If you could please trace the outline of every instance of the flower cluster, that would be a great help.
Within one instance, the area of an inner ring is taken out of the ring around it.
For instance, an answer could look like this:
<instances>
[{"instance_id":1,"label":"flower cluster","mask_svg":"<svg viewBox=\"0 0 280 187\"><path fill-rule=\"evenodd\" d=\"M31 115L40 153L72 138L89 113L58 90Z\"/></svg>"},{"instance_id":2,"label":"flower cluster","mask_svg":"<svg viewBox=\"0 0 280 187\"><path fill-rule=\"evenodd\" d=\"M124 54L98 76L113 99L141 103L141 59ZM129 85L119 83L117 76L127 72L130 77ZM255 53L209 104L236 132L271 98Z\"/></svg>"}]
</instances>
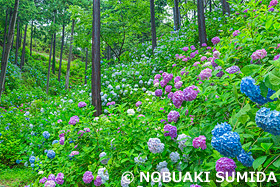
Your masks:
<instances>
[{"instance_id":1,"label":"flower cluster","mask_svg":"<svg viewBox=\"0 0 280 187\"><path fill-rule=\"evenodd\" d=\"M211 38L213 39L211 40L213 44L214 45L218 44L220 42L220 38L218 37L213 37L215 38Z\"/></svg>"},{"instance_id":2,"label":"flower cluster","mask_svg":"<svg viewBox=\"0 0 280 187\"><path fill-rule=\"evenodd\" d=\"M92 182L92 181L94 178L91 171L86 171L83 176L83 179L84 183L88 183L87 184Z\"/></svg>"},{"instance_id":3,"label":"flower cluster","mask_svg":"<svg viewBox=\"0 0 280 187\"><path fill-rule=\"evenodd\" d=\"M48 150L47 155L47 157L51 159L55 158L55 152L52 150Z\"/></svg>"},{"instance_id":4,"label":"flower cluster","mask_svg":"<svg viewBox=\"0 0 280 187\"><path fill-rule=\"evenodd\" d=\"M195 86L193 85L188 87L183 90L184 98L186 101L191 101L195 99L196 99L197 96L199 92L198 88Z\"/></svg>"},{"instance_id":5,"label":"flower cluster","mask_svg":"<svg viewBox=\"0 0 280 187\"><path fill-rule=\"evenodd\" d=\"M219 172L223 172L222 176L232 176L235 172L236 167L237 167L234 161L235 160L233 160L229 158L224 157L220 158L220 159L216 161L216 171Z\"/></svg>"},{"instance_id":6,"label":"flower cluster","mask_svg":"<svg viewBox=\"0 0 280 187\"><path fill-rule=\"evenodd\" d=\"M157 89L155 92L155 95L159 97L161 97L163 93L161 89Z\"/></svg>"},{"instance_id":7,"label":"flower cluster","mask_svg":"<svg viewBox=\"0 0 280 187\"><path fill-rule=\"evenodd\" d=\"M269 5L268 8L274 6L275 6L279 3L278 2L277 0L271 0Z\"/></svg>"},{"instance_id":8,"label":"flower cluster","mask_svg":"<svg viewBox=\"0 0 280 187\"><path fill-rule=\"evenodd\" d=\"M175 122L175 124L180 116L179 112L175 111L170 111L170 112L167 117L168 118L168 122Z\"/></svg>"},{"instance_id":9,"label":"flower cluster","mask_svg":"<svg viewBox=\"0 0 280 187\"><path fill-rule=\"evenodd\" d=\"M191 137L184 134L180 134L182 135L178 135L177 140L177 141L179 145L180 146L178 146L181 151L183 151L183 148L186 147L185 143L186 143L188 138L192 138Z\"/></svg>"},{"instance_id":10,"label":"flower cluster","mask_svg":"<svg viewBox=\"0 0 280 187\"><path fill-rule=\"evenodd\" d=\"M163 152L164 148L164 144L162 143L161 143L160 139L156 138L150 138L148 142L147 142L149 150L153 153L159 153Z\"/></svg>"},{"instance_id":11,"label":"flower cluster","mask_svg":"<svg viewBox=\"0 0 280 187\"><path fill-rule=\"evenodd\" d=\"M240 31L239 30L235 30L233 33L233 35L234 37L239 35L240 33Z\"/></svg>"},{"instance_id":12,"label":"flower cluster","mask_svg":"<svg viewBox=\"0 0 280 187\"><path fill-rule=\"evenodd\" d=\"M230 74L233 74L237 72L240 73L241 73L240 70L241 69L237 66L232 66L228 68L226 70L224 70Z\"/></svg>"},{"instance_id":13,"label":"flower cluster","mask_svg":"<svg viewBox=\"0 0 280 187\"><path fill-rule=\"evenodd\" d=\"M173 139L177 137L177 127L175 126L173 126L169 124L168 124L164 126L164 130L165 132L164 136L169 136Z\"/></svg>"},{"instance_id":14,"label":"flower cluster","mask_svg":"<svg viewBox=\"0 0 280 187\"><path fill-rule=\"evenodd\" d=\"M258 50L254 52L253 53L251 56L252 60L262 59L267 56L267 53L265 49L260 49L262 50Z\"/></svg>"},{"instance_id":15,"label":"flower cluster","mask_svg":"<svg viewBox=\"0 0 280 187\"><path fill-rule=\"evenodd\" d=\"M113 102L109 102L105 105L109 106L117 104L114 102L116 101L111 101Z\"/></svg>"},{"instance_id":16,"label":"flower cluster","mask_svg":"<svg viewBox=\"0 0 280 187\"><path fill-rule=\"evenodd\" d=\"M47 131L44 131L43 134L43 136L45 139L49 139L50 135L51 134Z\"/></svg>"},{"instance_id":17,"label":"flower cluster","mask_svg":"<svg viewBox=\"0 0 280 187\"><path fill-rule=\"evenodd\" d=\"M74 116L70 118L69 123L70 125L74 125L79 122L79 117L78 116Z\"/></svg>"},{"instance_id":18,"label":"flower cluster","mask_svg":"<svg viewBox=\"0 0 280 187\"><path fill-rule=\"evenodd\" d=\"M170 158L172 162L177 163L180 158L180 156L178 152L173 152L170 154Z\"/></svg>"},{"instance_id":19,"label":"flower cluster","mask_svg":"<svg viewBox=\"0 0 280 187\"><path fill-rule=\"evenodd\" d=\"M266 98L265 98L261 95L261 91L259 85L255 85L255 80L251 77L246 77L241 80L241 82L240 89L242 93L245 93L252 101L257 103L260 105L262 105L268 102L276 101L278 99L271 100L270 97L276 92L268 88L268 92Z\"/></svg>"},{"instance_id":20,"label":"flower cluster","mask_svg":"<svg viewBox=\"0 0 280 187\"><path fill-rule=\"evenodd\" d=\"M264 107L260 109L259 109L256 114L255 119L257 126L261 128L266 132L270 133L275 136L280 135L280 112L275 110L274 111L270 111L270 109Z\"/></svg>"},{"instance_id":21,"label":"flower cluster","mask_svg":"<svg viewBox=\"0 0 280 187\"><path fill-rule=\"evenodd\" d=\"M207 68L203 70L202 70L199 75L199 77L202 81L203 80L210 78L212 75L212 70L208 68Z\"/></svg>"},{"instance_id":22,"label":"flower cluster","mask_svg":"<svg viewBox=\"0 0 280 187\"><path fill-rule=\"evenodd\" d=\"M79 108L83 108L84 107L88 105L84 102L79 102L78 105Z\"/></svg>"},{"instance_id":23,"label":"flower cluster","mask_svg":"<svg viewBox=\"0 0 280 187\"><path fill-rule=\"evenodd\" d=\"M193 147L196 148L202 147L200 148L203 150L205 150L207 148L206 143L206 137L202 135L200 135L200 136L193 139Z\"/></svg>"},{"instance_id":24,"label":"flower cluster","mask_svg":"<svg viewBox=\"0 0 280 187\"><path fill-rule=\"evenodd\" d=\"M111 158L106 158L108 159L102 159L100 162L105 165L107 164L110 159ZM107 154L105 152L101 152L103 153L100 153L99 157L101 160L102 157L106 157Z\"/></svg>"},{"instance_id":25,"label":"flower cluster","mask_svg":"<svg viewBox=\"0 0 280 187\"><path fill-rule=\"evenodd\" d=\"M174 94L172 96L172 100L175 107L177 108L181 107L182 104L184 100L184 95L183 91L179 91L181 90L174 92Z\"/></svg>"},{"instance_id":26,"label":"flower cluster","mask_svg":"<svg viewBox=\"0 0 280 187\"><path fill-rule=\"evenodd\" d=\"M143 102L140 101L136 102L136 107L140 107L139 106L143 104L141 103Z\"/></svg>"},{"instance_id":27,"label":"flower cluster","mask_svg":"<svg viewBox=\"0 0 280 187\"><path fill-rule=\"evenodd\" d=\"M247 167L251 167L254 161L254 159L251 154L253 153L249 152L245 152L243 149L241 153L239 156L237 156L238 161L242 163L243 165Z\"/></svg>"}]
</instances>

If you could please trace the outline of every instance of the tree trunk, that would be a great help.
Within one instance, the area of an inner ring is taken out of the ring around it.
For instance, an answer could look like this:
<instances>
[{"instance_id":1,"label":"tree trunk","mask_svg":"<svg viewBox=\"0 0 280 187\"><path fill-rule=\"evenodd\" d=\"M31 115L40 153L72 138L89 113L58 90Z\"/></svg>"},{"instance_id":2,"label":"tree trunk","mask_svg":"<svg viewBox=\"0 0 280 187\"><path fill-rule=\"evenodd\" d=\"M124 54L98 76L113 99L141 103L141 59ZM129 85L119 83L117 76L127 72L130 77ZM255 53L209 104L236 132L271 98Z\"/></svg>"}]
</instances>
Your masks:
<instances>
[{"instance_id":1,"label":"tree trunk","mask_svg":"<svg viewBox=\"0 0 280 187\"><path fill-rule=\"evenodd\" d=\"M31 32L30 45L30 56L32 56L32 45L33 31L33 21L32 19L31 28Z\"/></svg>"},{"instance_id":2,"label":"tree trunk","mask_svg":"<svg viewBox=\"0 0 280 187\"><path fill-rule=\"evenodd\" d=\"M7 8L6 13L5 23L4 34L3 44L2 53L1 64L2 64L5 52L6 39L7 35L7 29L8 15L8 10ZM2 65L1 68L2 70Z\"/></svg>"},{"instance_id":3,"label":"tree trunk","mask_svg":"<svg viewBox=\"0 0 280 187\"><path fill-rule=\"evenodd\" d=\"M16 46L15 59L15 63L17 66L18 60L18 55L19 43L20 29L20 21L18 18L17 23L17 31L16 42Z\"/></svg>"},{"instance_id":4,"label":"tree trunk","mask_svg":"<svg viewBox=\"0 0 280 187\"><path fill-rule=\"evenodd\" d=\"M26 24L24 34L24 38L22 51L21 60L21 61L20 67L21 71L24 65L25 59L25 50L26 42L27 28L28 24Z\"/></svg>"},{"instance_id":5,"label":"tree trunk","mask_svg":"<svg viewBox=\"0 0 280 187\"><path fill-rule=\"evenodd\" d=\"M92 28L93 26L92 41L92 79L91 83L92 83L91 87L92 95L92 104L95 108L94 116L98 116L102 114L101 98L100 94L101 90L101 85L100 66L100 0L93 0L93 23Z\"/></svg>"},{"instance_id":6,"label":"tree trunk","mask_svg":"<svg viewBox=\"0 0 280 187\"><path fill-rule=\"evenodd\" d=\"M223 9L223 13L224 15L227 11L229 17L230 14L230 10L229 3L228 4L227 0L221 0L222 5Z\"/></svg>"},{"instance_id":7,"label":"tree trunk","mask_svg":"<svg viewBox=\"0 0 280 187\"><path fill-rule=\"evenodd\" d=\"M154 0L150 0L150 5L151 21L151 26L152 42L152 46L153 52L156 47L157 46L156 41L156 32L155 17L154 2Z\"/></svg>"},{"instance_id":8,"label":"tree trunk","mask_svg":"<svg viewBox=\"0 0 280 187\"><path fill-rule=\"evenodd\" d=\"M22 32L20 28L20 32L19 43L19 49L21 47L22 41Z\"/></svg>"},{"instance_id":9,"label":"tree trunk","mask_svg":"<svg viewBox=\"0 0 280 187\"><path fill-rule=\"evenodd\" d=\"M176 31L180 29L179 17L180 15L179 16L179 11L178 0L174 0L174 4L175 16L175 21L174 19L175 23L174 21L175 29Z\"/></svg>"},{"instance_id":10,"label":"tree trunk","mask_svg":"<svg viewBox=\"0 0 280 187\"><path fill-rule=\"evenodd\" d=\"M49 83L50 75L51 61L52 52L53 42L54 35L52 35L51 43L49 57L48 72L47 78L46 93L48 96L49 88Z\"/></svg>"},{"instance_id":11,"label":"tree trunk","mask_svg":"<svg viewBox=\"0 0 280 187\"><path fill-rule=\"evenodd\" d=\"M111 58L111 49L108 45L107 47L107 60L109 61Z\"/></svg>"},{"instance_id":12,"label":"tree trunk","mask_svg":"<svg viewBox=\"0 0 280 187\"><path fill-rule=\"evenodd\" d=\"M65 29L65 25L63 24L62 38L61 45L60 60L59 66L58 81L61 81L61 71L62 61L63 53L64 39Z\"/></svg>"},{"instance_id":13,"label":"tree trunk","mask_svg":"<svg viewBox=\"0 0 280 187\"><path fill-rule=\"evenodd\" d=\"M68 89L69 88L69 84L70 70L70 66L72 58L72 54L73 42L74 29L75 21L76 20L72 19L72 25L71 34L70 43L69 56L68 60L67 69L66 76L65 89Z\"/></svg>"},{"instance_id":14,"label":"tree trunk","mask_svg":"<svg viewBox=\"0 0 280 187\"><path fill-rule=\"evenodd\" d=\"M87 70L88 56L88 50L86 47L86 55L85 68L85 84L87 84Z\"/></svg>"},{"instance_id":15,"label":"tree trunk","mask_svg":"<svg viewBox=\"0 0 280 187\"><path fill-rule=\"evenodd\" d=\"M198 25L199 35L200 45L204 44L202 43L207 43L206 36L205 19L204 12L204 8L203 1L201 0L197 0L197 5L198 21Z\"/></svg>"},{"instance_id":16,"label":"tree trunk","mask_svg":"<svg viewBox=\"0 0 280 187\"><path fill-rule=\"evenodd\" d=\"M56 61L55 57L56 47L56 33L54 33L53 48L53 56L52 69L52 73L55 74L55 65Z\"/></svg>"},{"instance_id":17,"label":"tree trunk","mask_svg":"<svg viewBox=\"0 0 280 187\"><path fill-rule=\"evenodd\" d=\"M53 42L54 34L52 34L51 44L50 49L49 57L48 72L47 79L46 92L47 96L48 95L49 89L49 82L50 76L51 62L52 52ZM54 15L53 24L55 24L55 17Z\"/></svg>"},{"instance_id":18,"label":"tree trunk","mask_svg":"<svg viewBox=\"0 0 280 187\"><path fill-rule=\"evenodd\" d=\"M2 68L0 80L0 100L1 102L1 98L4 87L6 74L7 69L8 61L9 56L11 47L11 43L14 33L16 21L18 12L19 0L15 0L14 10L12 19L10 27L11 27L11 32L9 33L7 46L5 52L4 57L2 63L3 68Z\"/></svg>"},{"instance_id":19,"label":"tree trunk","mask_svg":"<svg viewBox=\"0 0 280 187\"><path fill-rule=\"evenodd\" d=\"M210 12L212 12L212 2L213 1L209 0L209 4Z\"/></svg>"}]
</instances>

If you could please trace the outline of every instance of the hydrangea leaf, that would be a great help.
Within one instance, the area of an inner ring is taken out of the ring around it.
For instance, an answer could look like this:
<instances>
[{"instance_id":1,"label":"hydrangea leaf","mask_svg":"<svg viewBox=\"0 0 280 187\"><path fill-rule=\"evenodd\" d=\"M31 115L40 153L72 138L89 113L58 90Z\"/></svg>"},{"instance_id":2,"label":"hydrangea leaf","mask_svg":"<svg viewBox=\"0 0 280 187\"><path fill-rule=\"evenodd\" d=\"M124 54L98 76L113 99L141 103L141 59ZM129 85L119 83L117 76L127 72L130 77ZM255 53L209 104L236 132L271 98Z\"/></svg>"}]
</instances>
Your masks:
<instances>
[{"instance_id":1,"label":"hydrangea leaf","mask_svg":"<svg viewBox=\"0 0 280 187\"><path fill-rule=\"evenodd\" d=\"M241 72L247 76L251 76L258 72L259 72L262 67L263 66L253 64L249 64L251 65L248 65L242 68L241 71Z\"/></svg>"},{"instance_id":2,"label":"hydrangea leaf","mask_svg":"<svg viewBox=\"0 0 280 187\"><path fill-rule=\"evenodd\" d=\"M253 168L256 170L259 166L263 164L267 158L267 156L262 156L258 158L253 162Z\"/></svg>"}]
</instances>

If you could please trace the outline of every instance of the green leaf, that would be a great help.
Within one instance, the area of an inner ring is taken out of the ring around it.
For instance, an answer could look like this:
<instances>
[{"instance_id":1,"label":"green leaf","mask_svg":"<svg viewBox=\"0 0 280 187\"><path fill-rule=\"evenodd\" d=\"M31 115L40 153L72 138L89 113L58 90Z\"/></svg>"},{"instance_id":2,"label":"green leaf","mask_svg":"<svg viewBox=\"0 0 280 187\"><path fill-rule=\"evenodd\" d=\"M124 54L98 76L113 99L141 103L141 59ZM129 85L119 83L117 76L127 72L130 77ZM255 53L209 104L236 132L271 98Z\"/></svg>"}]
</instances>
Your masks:
<instances>
[{"instance_id":1,"label":"green leaf","mask_svg":"<svg viewBox=\"0 0 280 187\"><path fill-rule=\"evenodd\" d=\"M264 97L266 97L268 92L268 88L266 87L264 82L261 82L260 85L261 95Z\"/></svg>"},{"instance_id":2,"label":"green leaf","mask_svg":"<svg viewBox=\"0 0 280 187\"><path fill-rule=\"evenodd\" d=\"M242 68L241 71L241 72L247 76L251 76L258 72L262 67L263 66L253 64L249 64L251 65L248 65Z\"/></svg>"},{"instance_id":3,"label":"green leaf","mask_svg":"<svg viewBox=\"0 0 280 187\"><path fill-rule=\"evenodd\" d=\"M277 60L270 60L269 63L270 63L274 66L279 68L280 66L280 58Z\"/></svg>"},{"instance_id":4,"label":"green leaf","mask_svg":"<svg viewBox=\"0 0 280 187\"><path fill-rule=\"evenodd\" d=\"M267 158L267 156L262 156L258 158L253 162L253 168L256 170L259 166L263 164Z\"/></svg>"},{"instance_id":5,"label":"green leaf","mask_svg":"<svg viewBox=\"0 0 280 187\"><path fill-rule=\"evenodd\" d=\"M261 147L267 151L269 150L269 148L274 144L272 143L261 143Z\"/></svg>"},{"instance_id":6,"label":"green leaf","mask_svg":"<svg viewBox=\"0 0 280 187\"><path fill-rule=\"evenodd\" d=\"M272 164L276 167L279 168L280 166L280 159L279 158Z\"/></svg>"},{"instance_id":7,"label":"green leaf","mask_svg":"<svg viewBox=\"0 0 280 187\"><path fill-rule=\"evenodd\" d=\"M266 30L270 30L268 29L272 26L273 22L273 17L267 21L266 22L265 26Z\"/></svg>"},{"instance_id":8,"label":"green leaf","mask_svg":"<svg viewBox=\"0 0 280 187\"><path fill-rule=\"evenodd\" d=\"M273 85L279 85L280 83L280 78L271 73L269 75L269 82Z\"/></svg>"}]
</instances>

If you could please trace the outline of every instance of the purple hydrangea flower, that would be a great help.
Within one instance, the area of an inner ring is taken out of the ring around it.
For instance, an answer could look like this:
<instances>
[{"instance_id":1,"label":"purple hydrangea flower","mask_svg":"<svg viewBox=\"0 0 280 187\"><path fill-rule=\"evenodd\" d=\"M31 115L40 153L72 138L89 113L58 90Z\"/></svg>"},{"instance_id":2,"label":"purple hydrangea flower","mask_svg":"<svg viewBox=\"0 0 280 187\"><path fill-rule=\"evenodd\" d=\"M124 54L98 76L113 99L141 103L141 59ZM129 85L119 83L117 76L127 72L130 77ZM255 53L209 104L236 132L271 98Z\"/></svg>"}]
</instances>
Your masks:
<instances>
[{"instance_id":1,"label":"purple hydrangea flower","mask_svg":"<svg viewBox=\"0 0 280 187\"><path fill-rule=\"evenodd\" d=\"M161 97L163 93L161 89L157 89L155 92L155 94L157 97Z\"/></svg>"},{"instance_id":2,"label":"purple hydrangea flower","mask_svg":"<svg viewBox=\"0 0 280 187\"><path fill-rule=\"evenodd\" d=\"M201 61L203 61L207 60L207 57L206 56L202 56L201 59Z\"/></svg>"},{"instance_id":3,"label":"purple hydrangea flower","mask_svg":"<svg viewBox=\"0 0 280 187\"><path fill-rule=\"evenodd\" d=\"M203 187L197 184L193 184L189 186L192 187Z\"/></svg>"},{"instance_id":4,"label":"purple hydrangea flower","mask_svg":"<svg viewBox=\"0 0 280 187\"><path fill-rule=\"evenodd\" d=\"M222 176L226 176L226 173L228 173L228 176L232 176L235 172L235 168L237 167L234 161L235 160L233 160L229 158L224 157L220 158L220 159L216 161L216 171L219 172L224 172L220 175Z\"/></svg>"},{"instance_id":5,"label":"purple hydrangea flower","mask_svg":"<svg viewBox=\"0 0 280 187\"><path fill-rule=\"evenodd\" d=\"M194 45L190 46L191 50L195 50L196 49Z\"/></svg>"},{"instance_id":6,"label":"purple hydrangea flower","mask_svg":"<svg viewBox=\"0 0 280 187\"><path fill-rule=\"evenodd\" d=\"M183 91L179 91L181 90L177 91L173 94L172 99L174 106L177 108L181 107L182 104L184 100L184 95Z\"/></svg>"},{"instance_id":7,"label":"purple hydrangea flower","mask_svg":"<svg viewBox=\"0 0 280 187\"><path fill-rule=\"evenodd\" d=\"M200 46L205 47L208 45L206 43L201 43L203 44Z\"/></svg>"},{"instance_id":8,"label":"purple hydrangea flower","mask_svg":"<svg viewBox=\"0 0 280 187\"><path fill-rule=\"evenodd\" d=\"M198 66L199 63L200 65L200 62L196 62L192 65L194 66Z\"/></svg>"},{"instance_id":9,"label":"purple hydrangea flower","mask_svg":"<svg viewBox=\"0 0 280 187\"><path fill-rule=\"evenodd\" d=\"M260 49L262 50L258 50L254 52L253 53L251 56L252 60L262 59L267 56L267 53L265 49Z\"/></svg>"},{"instance_id":10,"label":"purple hydrangea flower","mask_svg":"<svg viewBox=\"0 0 280 187\"><path fill-rule=\"evenodd\" d=\"M267 11L274 12L275 9L272 7Z\"/></svg>"},{"instance_id":11,"label":"purple hydrangea flower","mask_svg":"<svg viewBox=\"0 0 280 187\"><path fill-rule=\"evenodd\" d=\"M237 72L237 73L241 73L240 70L241 69L237 66L232 66L228 68L226 70L224 70L230 74L233 74Z\"/></svg>"},{"instance_id":12,"label":"purple hydrangea flower","mask_svg":"<svg viewBox=\"0 0 280 187\"><path fill-rule=\"evenodd\" d=\"M180 89L182 86L183 82L181 81L177 81L179 82L176 82L174 86L176 89Z\"/></svg>"},{"instance_id":13,"label":"purple hydrangea flower","mask_svg":"<svg viewBox=\"0 0 280 187\"><path fill-rule=\"evenodd\" d=\"M162 88L167 85L168 81L165 79L164 79L160 81L160 84Z\"/></svg>"},{"instance_id":14,"label":"purple hydrangea flower","mask_svg":"<svg viewBox=\"0 0 280 187\"><path fill-rule=\"evenodd\" d=\"M47 178L46 177L42 177L44 178L40 179L39 183L40 183L44 184L47 180Z\"/></svg>"},{"instance_id":15,"label":"purple hydrangea flower","mask_svg":"<svg viewBox=\"0 0 280 187\"><path fill-rule=\"evenodd\" d=\"M72 151L69 156L71 157L79 154L79 152L77 151Z\"/></svg>"},{"instance_id":16,"label":"purple hydrangea flower","mask_svg":"<svg viewBox=\"0 0 280 187\"><path fill-rule=\"evenodd\" d=\"M220 42L220 38L218 37L213 37L215 38L211 38L213 39L211 40L213 44L214 45L218 44Z\"/></svg>"},{"instance_id":17,"label":"purple hydrangea flower","mask_svg":"<svg viewBox=\"0 0 280 187\"><path fill-rule=\"evenodd\" d=\"M186 52L187 51L190 49L187 47L183 47L182 50Z\"/></svg>"},{"instance_id":18,"label":"purple hydrangea flower","mask_svg":"<svg viewBox=\"0 0 280 187\"><path fill-rule=\"evenodd\" d=\"M202 147L200 148L203 150L205 150L207 148L206 143L206 137L202 135L200 135L200 136L193 139L193 147L196 148Z\"/></svg>"},{"instance_id":19,"label":"purple hydrangea flower","mask_svg":"<svg viewBox=\"0 0 280 187\"><path fill-rule=\"evenodd\" d=\"M167 85L165 88L165 92L168 93L170 93L172 88L172 86L171 85Z\"/></svg>"},{"instance_id":20,"label":"purple hydrangea flower","mask_svg":"<svg viewBox=\"0 0 280 187\"><path fill-rule=\"evenodd\" d=\"M202 70L199 75L200 79L203 80L210 78L212 75L212 70L208 68L207 68L203 70Z\"/></svg>"},{"instance_id":21,"label":"purple hydrangea flower","mask_svg":"<svg viewBox=\"0 0 280 187\"><path fill-rule=\"evenodd\" d=\"M280 58L280 54L279 54L275 56L273 60L278 60Z\"/></svg>"},{"instance_id":22,"label":"purple hydrangea flower","mask_svg":"<svg viewBox=\"0 0 280 187\"><path fill-rule=\"evenodd\" d=\"M233 33L233 35L234 37L239 35L240 33L240 31L239 30L235 30Z\"/></svg>"},{"instance_id":23,"label":"purple hydrangea flower","mask_svg":"<svg viewBox=\"0 0 280 187\"><path fill-rule=\"evenodd\" d=\"M85 132L90 132L90 129L88 128L84 128Z\"/></svg>"},{"instance_id":24,"label":"purple hydrangea flower","mask_svg":"<svg viewBox=\"0 0 280 187\"><path fill-rule=\"evenodd\" d=\"M69 123L70 125L74 125L79 122L79 117L78 116L74 116L70 118Z\"/></svg>"},{"instance_id":25,"label":"purple hydrangea flower","mask_svg":"<svg viewBox=\"0 0 280 187\"><path fill-rule=\"evenodd\" d=\"M184 100L188 101L192 101L192 100L196 99L197 96L199 92L198 88L196 86L192 85L193 86L190 86L184 89L183 92L184 96Z\"/></svg>"},{"instance_id":26,"label":"purple hydrangea flower","mask_svg":"<svg viewBox=\"0 0 280 187\"><path fill-rule=\"evenodd\" d=\"M102 178L99 176L98 175L94 181L94 185L97 186L101 186L102 184Z\"/></svg>"},{"instance_id":27,"label":"purple hydrangea flower","mask_svg":"<svg viewBox=\"0 0 280 187\"><path fill-rule=\"evenodd\" d=\"M180 116L179 112L173 110L172 112L171 110L167 117L168 118L168 122L175 122L175 124Z\"/></svg>"},{"instance_id":28,"label":"purple hydrangea flower","mask_svg":"<svg viewBox=\"0 0 280 187\"><path fill-rule=\"evenodd\" d=\"M59 141L60 144L63 145L64 145L65 141L65 137L61 137Z\"/></svg>"},{"instance_id":29,"label":"purple hydrangea flower","mask_svg":"<svg viewBox=\"0 0 280 187\"><path fill-rule=\"evenodd\" d=\"M79 108L83 108L84 107L88 105L84 102L79 102L78 105Z\"/></svg>"},{"instance_id":30,"label":"purple hydrangea flower","mask_svg":"<svg viewBox=\"0 0 280 187\"><path fill-rule=\"evenodd\" d=\"M278 1L276 0L271 0L269 6L268 7L276 6L278 3Z\"/></svg>"},{"instance_id":31,"label":"purple hydrangea flower","mask_svg":"<svg viewBox=\"0 0 280 187\"><path fill-rule=\"evenodd\" d=\"M171 99L172 99L174 94L175 93L171 92L168 94L168 98Z\"/></svg>"},{"instance_id":32,"label":"purple hydrangea flower","mask_svg":"<svg viewBox=\"0 0 280 187\"><path fill-rule=\"evenodd\" d=\"M64 180L64 174L62 173L58 173L56 179L55 177L55 182L58 184L63 184L64 182L63 178Z\"/></svg>"},{"instance_id":33,"label":"purple hydrangea flower","mask_svg":"<svg viewBox=\"0 0 280 187\"><path fill-rule=\"evenodd\" d=\"M48 180L53 180L54 182L55 178L55 175L54 174L50 174L48 177Z\"/></svg>"},{"instance_id":34,"label":"purple hydrangea flower","mask_svg":"<svg viewBox=\"0 0 280 187\"><path fill-rule=\"evenodd\" d=\"M55 187L56 186L55 181L51 180L48 180L45 184L44 186L47 187Z\"/></svg>"},{"instance_id":35,"label":"purple hydrangea flower","mask_svg":"<svg viewBox=\"0 0 280 187\"><path fill-rule=\"evenodd\" d=\"M169 124L168 124L164 126L164 130L165 132L164 136L169 136L173 139L177 137L177 127L175 126L173 126ZM166 132L167 131L169 132Z\"/></svg>"},{"instance_id":36,"label":"purple hydrangea flower","mask_svg":"<svg viewBox=\"0 0 280 187\"><path fill-rule=\"evenodd\" d=\"M91 171L86 171L83 176L83 179L84 183L91 183L94 178Z\"/></svg>"},{"instance_id":37,"label":"purple hydrangea flower","mask_svg":"<svg viewBox=\"0 0 280 187\"><path fill-rule=\"evenodd\" d=\"M176 83L181 80L181 77L180 76L176 76L174 79L175 84Z\"/></svg>"},{"instance_id":38,"label":"purple hydrangea flower","mask_svg":"<svg viewBox=\"0 0 280 187\"><path fill-rule=\"evenodd\" d=\"M154 79L160 79L161 77L161 75L160 74L156 74L154 77Z\"/></svg>"},{"instance_id":39,"label":"purple hydrangea flower","mask_svg":"<svg viewBox=\"0 0 280 187\"><path fill-rule=\"evenodd\" d=\"M159 79L154 79L153 84L159 83Z\"/></svg>"},{"instance_id":40,"label":"purple hydrangea flower","mask_svg":"<svg viewBox=\"0 0 280 187\"><path fill-rule=\"evenodd\" d=\"M143 104L141 103L143 102L140 101L136 102L136 107L140 107L139 106Z\"/></svg>"},{"instance_id":41,"label":"purple hydrangea flower","mask_svg":"<svg viewBox=\"0 0 280 187\"><path fill-rule=\"evenodd\" d=\"M190 55L191 58L194 58L196 54L195 52L192 52Z\"/></svg>"}]
</instances>

